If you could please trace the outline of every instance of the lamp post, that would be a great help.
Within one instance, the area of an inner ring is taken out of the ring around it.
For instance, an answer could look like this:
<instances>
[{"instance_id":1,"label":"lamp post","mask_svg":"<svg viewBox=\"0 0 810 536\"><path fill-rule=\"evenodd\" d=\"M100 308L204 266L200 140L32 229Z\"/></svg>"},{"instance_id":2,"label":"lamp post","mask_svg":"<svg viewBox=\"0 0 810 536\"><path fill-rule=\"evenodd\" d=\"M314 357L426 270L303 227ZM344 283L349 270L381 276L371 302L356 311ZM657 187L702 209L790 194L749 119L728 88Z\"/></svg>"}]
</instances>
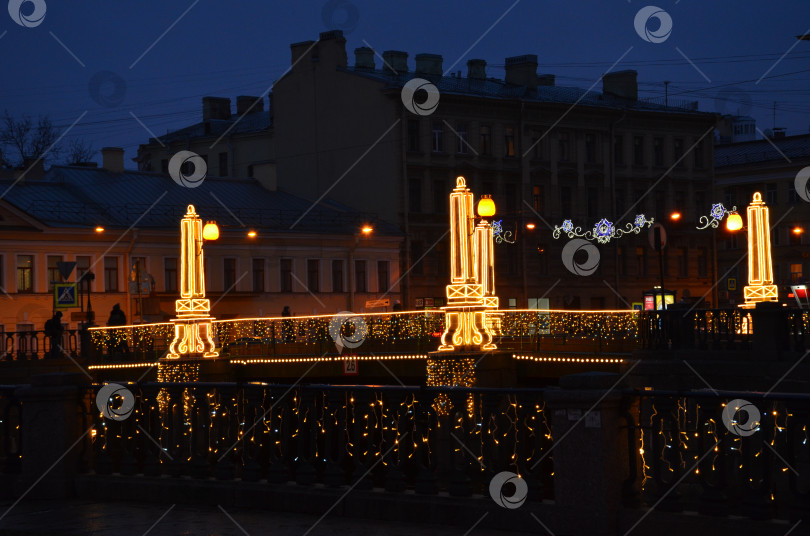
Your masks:
<instances>
[{"instance_id":1,"label":"lamp post","mask_svg":"<svg viewBox=\"0 0 810 536\"><path fill-rule=\"evenodd\" d=\"M350 247L348 260L349 264L349 311L355 311L355 303L356 285L355 268L354 253L361 237L369 237L373 232L373 227L368 224L364 224L359 231L354 234L354 240Z\"/></svg>"}]
</instances>

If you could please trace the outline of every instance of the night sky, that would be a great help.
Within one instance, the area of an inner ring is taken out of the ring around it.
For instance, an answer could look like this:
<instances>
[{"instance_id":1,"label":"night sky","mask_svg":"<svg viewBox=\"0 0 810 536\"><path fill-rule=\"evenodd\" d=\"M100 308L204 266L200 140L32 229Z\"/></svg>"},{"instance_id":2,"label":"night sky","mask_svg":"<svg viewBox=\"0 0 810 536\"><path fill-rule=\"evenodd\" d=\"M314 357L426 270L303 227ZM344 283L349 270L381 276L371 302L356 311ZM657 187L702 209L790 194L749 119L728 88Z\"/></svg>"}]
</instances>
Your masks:
<instances>
[{"instance_id":1,"label":"night sky","mask_svg":"<svg viewBox=\"0 0 810 536\"><path fill-rule=\"evenodd\" d=\"M810 4L793 1L775 3L747 0L733 2L655 1L673 19L672 33L661 43L646 42L635 32L634 16L646 3L634 0L555 2L533 0L507 1L424 1L390 2L355 0L342 10L340 0L295 2L187 0L158 1L38 0L46 5L45 19L29 28L16 24L6 9L0 12L0 49L3 69L0 78L0 108L14 116L47 114L64 130L87 112L63 140L64 147L74 137L84 138L97 150L104 146L124 146L129 167L138 147L151 136L133 115L157 135L201 120L201 96L229 96L262 94L290 65L289 43L317 39L319 32L338 27L345 31L350 65L354 62L353 50L366 42L379 52L391 49L408 51L410 70L416 53L436 53L444 56L444 69L465 72L468 58L485 58L488 76L503 78L504 57L530 53L539 55L538 72L556 74L558 85L589 87L617 60L631 48L614 70L633 68L639 71L640 98L663 96L665 79L670 81L669 92L671 100L700 100L700 110L749 113L762 131L773 126L773 101L777 101L776 127L786 127L789 135L810 132L810 41L797 41L794 36L810 32ZM35 5L25 1L22 14L31 16ZM730 101L716 101L721 92ZM656 21L647 27L655 32Z\"/></svg>"}]
</instances>

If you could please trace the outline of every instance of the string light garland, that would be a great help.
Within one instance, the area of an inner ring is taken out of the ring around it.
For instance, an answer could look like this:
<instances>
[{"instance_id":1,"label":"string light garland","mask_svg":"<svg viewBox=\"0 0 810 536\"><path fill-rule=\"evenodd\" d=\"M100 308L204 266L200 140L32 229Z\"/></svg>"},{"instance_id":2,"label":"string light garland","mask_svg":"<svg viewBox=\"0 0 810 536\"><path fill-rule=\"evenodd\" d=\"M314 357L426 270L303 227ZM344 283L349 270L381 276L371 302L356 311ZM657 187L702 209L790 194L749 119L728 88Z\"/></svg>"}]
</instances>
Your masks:
<instances>
[{"instance_id":1,"label":"string light garland","mask_svg":"<svg viewBox=\"0 0 810 536\"><path fill-rule=\"evenodd\" d=\"M637 215L632 223L627 223L624 228L616 227L614 223L605 218L601 219L589 230L583 232L582 228L573 224L571 219L566 220L560 225L555 225L552 235L554 239L559 239L564 233L570 238L583 238L587 240L595 240L602 244L609 243L611 239L617 239L626 234L639 234L643 228L652 226L654 222L654 218L648 218L643 214Z\"/></svg>"}]
</instances>

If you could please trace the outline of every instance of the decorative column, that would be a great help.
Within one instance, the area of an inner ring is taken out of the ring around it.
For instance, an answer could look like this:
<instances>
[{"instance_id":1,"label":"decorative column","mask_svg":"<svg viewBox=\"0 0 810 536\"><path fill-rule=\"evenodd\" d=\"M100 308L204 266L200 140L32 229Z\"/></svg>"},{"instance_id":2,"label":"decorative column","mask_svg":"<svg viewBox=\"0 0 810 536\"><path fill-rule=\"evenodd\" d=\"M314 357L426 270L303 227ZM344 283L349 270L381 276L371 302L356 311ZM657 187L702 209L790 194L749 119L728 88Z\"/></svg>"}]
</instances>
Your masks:
<instances>
[{"instance_id":1,"label":"decorative column","mask_svg":"<svg viewBox=\"0 0 810 536\"><path fill-rule=\"evenodd\" d=\"M745 308L752 308L759 302L778 302L778 291L777 286L773 284L772 263L770 239L769 210L761 198L761 193L755 192L751 204L747 207L748 230L748 285L744 289L745 304L740 305Z\"/></svg>"},{"instance_id":2,"label":"decorative column","mask_svg":"<svg viewBox=\"0 0 810 536\"><path fill-rule=\"evenodd\" d=\"M450 256L451 282L446 288L447 304L445 308L445 328L439 349L444 352L465 349L493 350L497 348L493 342L493 332L490 315L498 308L498 299L494 292L494 263L492 226L482 218L476 226L473 208L473 196L463 177L457 177L455 188L450 195L450 221L451 241ZM494 204L491 199L483 198L479 210L482 216L487 217L494 215Z\"/></svg>"},{"instance_id":3,"label":"decorative column","mask_svg":"<svg viewBox=\"0 0 810 536\"><path fill-rule=\"evenodd\" d=\"M192 358L212 358L218 356L212 337L212 322L214 318L209 315L210 303L205 296L203 249L203 230L202 221L196 213L193 205L188 205L187 213L181 221L181 272L180 287L181 299L176 300L176 318L171 320L174 324L174 337L169 348L168 359Z\"/></svg>"}]
</instances>

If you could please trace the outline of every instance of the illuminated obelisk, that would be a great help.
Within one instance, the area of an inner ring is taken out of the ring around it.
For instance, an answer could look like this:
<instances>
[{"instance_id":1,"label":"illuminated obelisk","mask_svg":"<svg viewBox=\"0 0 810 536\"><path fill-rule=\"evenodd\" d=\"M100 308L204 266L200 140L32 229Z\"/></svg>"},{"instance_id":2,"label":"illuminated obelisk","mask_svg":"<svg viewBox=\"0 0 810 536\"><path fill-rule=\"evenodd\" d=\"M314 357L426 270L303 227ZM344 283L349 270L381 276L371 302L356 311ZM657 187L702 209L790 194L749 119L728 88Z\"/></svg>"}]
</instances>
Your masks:
<instances>
[{"instance_id":1,"label":"illuminated obelisk","mask_svg":"<svg viewBox=\"0 0 810 536\"><path fill-rule=\"evenodd\" d=\"M210 310L210 303L206 296L204 276L203 245L203 232L202 221L196 213L193 205L188 205L187 213L181 221L181 256L180 299L176 300L176 318L171 320L174 324L174 335L167 358L171 359L190 358L210 358L218 356L212 337L212 318L209 314Z\"/></svg>"},{"instance_id":2,"label":"illuminated obelisk","mask_svg":"<svg viewBox=\"0 0 810 536\"><path fill-rule=\"evenodd\" d=\"M445 307L445 330L441 339L440 351L469 350L494 350L493 331L487 313L498 309L498 299L495 295L494 276L493 235L490 223L482 218L476 226L473 208L473 196L463 177L457 177L455 188L450 195L450 212L451 240L450 255L451 283L446 287L447 303ZM490 210L483 211L479 208L482 217L494 215L494 204L491 199L482 199Z\"/></svg>"},{"instance_id":3,"label":"illuminated obelisk","mask_svg":"<svg viewBox=\"0 0 810 536\"><path fill-rule=\"evenodd\" d=\"M778 301L778 291L777 286L773 284L772 263L770 239L769 210L762 200L760 192L755 192L751 204L747 207L748 239L748 285L744 289L745 303L740 306L747 308L754 307L756 303L769 301L774 302Z\"/></svg>"}]
</instances>

